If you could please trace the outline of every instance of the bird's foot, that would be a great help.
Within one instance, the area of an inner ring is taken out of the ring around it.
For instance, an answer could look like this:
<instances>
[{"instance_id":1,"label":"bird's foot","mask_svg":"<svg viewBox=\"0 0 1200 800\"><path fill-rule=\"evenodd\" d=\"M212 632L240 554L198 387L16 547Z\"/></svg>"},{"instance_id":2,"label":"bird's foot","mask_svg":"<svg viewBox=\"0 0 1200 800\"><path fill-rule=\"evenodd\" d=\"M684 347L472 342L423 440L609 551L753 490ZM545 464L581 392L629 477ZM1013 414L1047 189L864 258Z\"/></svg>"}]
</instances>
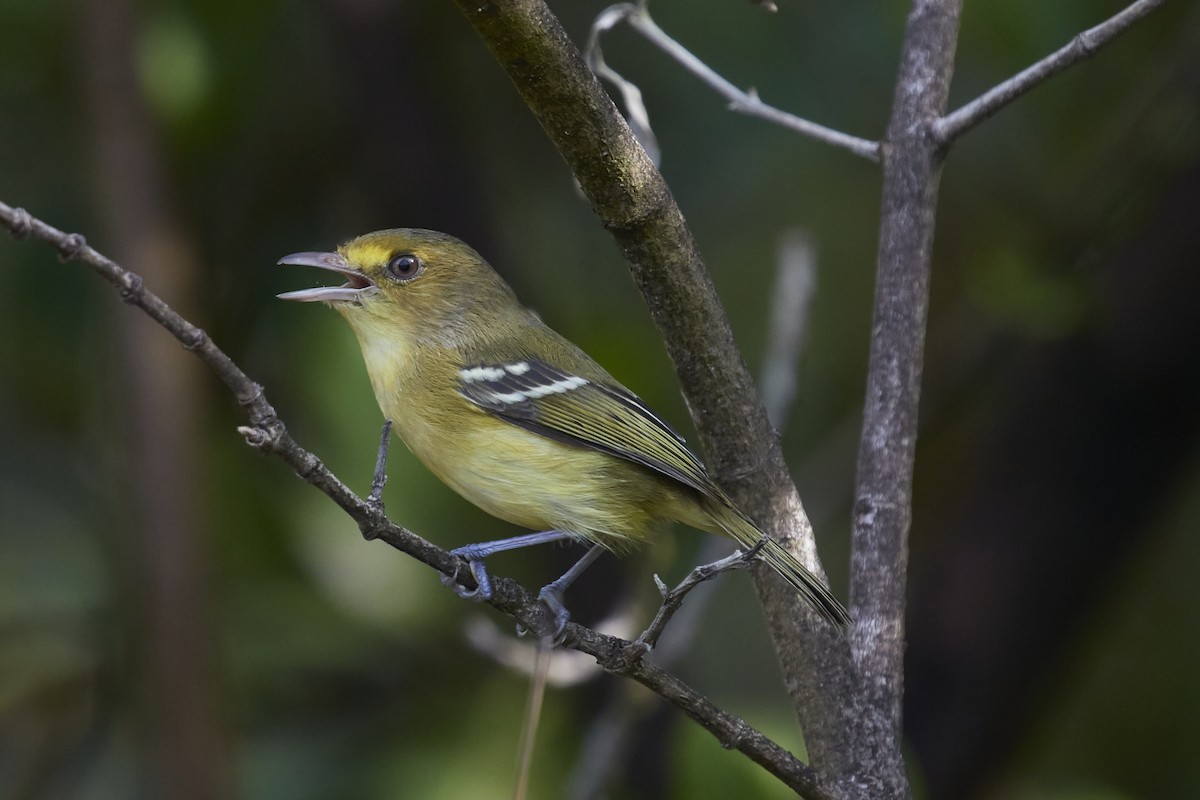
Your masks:
<instances>
[{"instance_id":1,"label":"bird's foot","mask_svg":"<svg viewBox=\"0 0 1200 800\"><path fill-rule=\"evenodd\" d=\"M555 624L552 642L554 646L560 645L565 637L565 630L570 618L570 614L564 603L564 587L560 586L557 581L545 586L539 591L538 598L548 609L553 615Z\"/></svg>"},{"instance_id":2,"label":"bird's foot","mask_svg":"<svg viewBox=\"0 0 1200 800\"><path fill-rule=\"evenodd\" d=\"M468 545L450 551L452 555L466 560L476 587L472 589L466 587L459 581L457 572L452 576L442 575L441 582L452 589L461 598L479 601L486 601L492 599L493 593L491 581L482 556L479 552L477 545Z\"/></svg>"}]
</instances>

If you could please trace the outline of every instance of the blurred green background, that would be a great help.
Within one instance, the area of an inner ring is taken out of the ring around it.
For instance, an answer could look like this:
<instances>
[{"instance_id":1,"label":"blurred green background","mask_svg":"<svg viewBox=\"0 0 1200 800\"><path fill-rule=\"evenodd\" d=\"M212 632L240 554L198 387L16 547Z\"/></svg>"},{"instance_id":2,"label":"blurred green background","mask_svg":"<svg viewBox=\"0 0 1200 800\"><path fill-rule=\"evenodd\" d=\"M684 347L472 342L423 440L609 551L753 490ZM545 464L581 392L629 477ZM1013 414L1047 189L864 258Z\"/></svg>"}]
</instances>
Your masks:
<instances>
[{"instance_id":1,"label":"blurred green background","mask_svg":"<svg viewBox=\"0 0 1200 800\"><path fill-rule=\"evenodd\" d=\"M1170 4L1092 60L1055 79L964 138L949 157L940 201L912 538L906 732L918 796L938 798L1189 798L1200 795L1200 599L1200 436L1200 12L1186 2ZM240 439L241 410L212 375L81 266L60 264L47 247L0 238L0 798L491 798L511 795L527 675L499 663L514 637L505 619L452 597L431 571L359 533L325 498ZM272 295L321 280L275 260L383 227L422 225L468 239L550 321L687 432L686 413L668 362L616 250L575 190L570 175L452 3L63 0L0 0L0 199L86 237L199 324L262 385L296 437L360 492L367 492L381 420L350 332L331 310L276 302ZM778 243L798 228L816 245L816 282L797 402L784 422L786 449L837 593L845 597L849 511L870 323L879 190L877 166L725 110L723 103L626 29L604 38L608 62L642 87L664 155L663 170L699 241L752 370L761 368ZM733 82L794 113L872 139L885 128L906 5L784 0L777 15L740 0L697 5L659 0L651 9L660 25ZM534 766L533 797L788 797L783 787L637 687L585 671L568 687L550 688ZM716 582L692 634L674 630L684 679L798 753L802 747L748 579L734 574ZM1117 1L967 3L951 102L959 105L1121 8ZM512 533L444 489L396 446L385 498L393 518L447 547ZM700 536L683 531L650 554L599 563L568 598L578 618L595 622L631 599L644 623L653 570L677 580L699 556ZM538 587L572 561L571 549L544 548L495 559L494 569ZM577 43L604 2L554 3ZM624 739L596 722L626 717Z\"/></svg>"}]
</instances>

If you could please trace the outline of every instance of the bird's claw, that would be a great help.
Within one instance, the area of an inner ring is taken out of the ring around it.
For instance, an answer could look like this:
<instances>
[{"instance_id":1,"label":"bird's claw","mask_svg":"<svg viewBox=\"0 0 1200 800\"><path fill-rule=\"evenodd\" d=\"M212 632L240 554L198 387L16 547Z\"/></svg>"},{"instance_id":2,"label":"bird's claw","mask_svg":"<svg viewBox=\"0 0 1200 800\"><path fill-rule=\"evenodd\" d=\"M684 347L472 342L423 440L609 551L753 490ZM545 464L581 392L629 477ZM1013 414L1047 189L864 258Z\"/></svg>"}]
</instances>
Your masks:
<instances>
[{"instance_id":1,"label":"bird's claw","mask_svg":"<svg viewBox=\"0 0 1200 800\"><path fill-rule=\"evenodd\" d=\"M451 551L451 555L466 559L476 585L475 589L468 589L459 581L457 568L453 576L441 575L441 582L452 589L457 596L464 599L475 600L480 602L490 600L493 595L491 580L483 560L475 557L469 546Z\"/></svg>"},{"instance_id":2,"label":"bird's claw","mask_svg":"<svg viewBox=\"0 0 1200 800\"><path fill-rule=\"evenodd\" d=\"M562 643L565 637L566 626L570 619L570 614L565 606L563 598L564 593L563 589L552 583L545 586L539 591L538 598L554 616L555 623L552 644L556 646Z\"/></svg>"}]
</instances>

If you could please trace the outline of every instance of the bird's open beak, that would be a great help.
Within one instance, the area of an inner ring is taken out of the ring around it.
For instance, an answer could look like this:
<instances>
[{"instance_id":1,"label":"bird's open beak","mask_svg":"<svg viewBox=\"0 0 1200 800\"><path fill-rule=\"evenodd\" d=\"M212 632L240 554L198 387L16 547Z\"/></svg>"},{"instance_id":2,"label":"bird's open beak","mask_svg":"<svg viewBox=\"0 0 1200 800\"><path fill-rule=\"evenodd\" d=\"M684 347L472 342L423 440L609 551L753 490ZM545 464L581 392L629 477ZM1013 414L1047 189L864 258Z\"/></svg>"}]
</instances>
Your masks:
<instances>
[{"instance_id":1,"label":"bird's open beak","mask_svg":"<svg viewBox=\"0 0 1200 800\"><path fill-rule=\"evenodd\" d=\"M295 265L315 267L339 273L347 277L347 282L341 286L331 287L319 287L281 293L276 296L280 299L307 302L346 302L359 303L363 292L375 288L375 283L358 269L350 266L340 254L323 252L302 252L286 256L278 261L278 265Z\"/></svg>"}]
</instances>

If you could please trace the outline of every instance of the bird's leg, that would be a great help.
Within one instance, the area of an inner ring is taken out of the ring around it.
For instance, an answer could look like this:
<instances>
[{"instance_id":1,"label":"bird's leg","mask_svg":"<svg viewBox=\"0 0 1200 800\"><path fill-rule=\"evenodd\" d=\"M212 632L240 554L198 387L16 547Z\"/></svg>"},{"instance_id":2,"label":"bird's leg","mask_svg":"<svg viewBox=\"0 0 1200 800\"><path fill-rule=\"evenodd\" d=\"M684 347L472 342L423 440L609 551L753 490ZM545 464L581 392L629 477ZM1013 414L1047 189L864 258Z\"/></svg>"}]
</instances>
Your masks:
<instances>
[{"instance_id":1,"label":"bird's leg","mask_svg":"<svg viewBox=\"0 0 1200 800\"><path fill-rule=\"evenodd\" d=\"M462 557L467 561L476 584L477 588L473 590L466 589L457 582L457 576L442 576L443 585L452 587L456 594L466 599L490 600L493 593L490 579L483 560L497 553L529 546L559 541L571 536L561 531L552 530L521 535L499 540L468 545L452 550L451 555Z\"/></svg>"},{"instance_id":2,"label":"bird's leg","mask_svg":"<svg viewBox=\"0 0 1200 800\"><path fill-rule=\"evenodd\" d=\"M593 545L569 570L556 580L542 588L539 592L539 599L555 616L554 644L560 643L567 623L570 619L570 615L564 604L563 597L565 591L594 560L603 552L604 548L599 545Z\"/></svg>"},{"instance_id":3,"label":"bird's leg","mask_svg":"<svg viewBox=\"0 0 1200 800\"><path fill-rule=\"evenodd\" d=\"M366 501L383 513L383 506L382 493L387 480L386 469L392 424L392 420L387 419L382 426L381 436L373 478L372 489Z\"/></svg>"}]
</instances>

